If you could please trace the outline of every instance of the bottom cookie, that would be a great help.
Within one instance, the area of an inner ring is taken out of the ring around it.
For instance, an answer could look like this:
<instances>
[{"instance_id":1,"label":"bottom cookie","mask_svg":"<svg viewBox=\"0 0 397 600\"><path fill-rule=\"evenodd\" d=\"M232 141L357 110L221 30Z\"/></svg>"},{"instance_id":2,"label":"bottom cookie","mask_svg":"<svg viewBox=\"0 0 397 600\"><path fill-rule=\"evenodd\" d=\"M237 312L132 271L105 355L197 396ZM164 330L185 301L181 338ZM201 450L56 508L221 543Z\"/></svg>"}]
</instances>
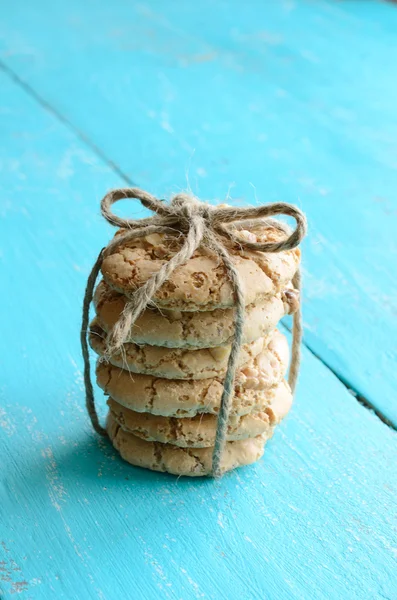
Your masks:
<instances>
[{"instance_id":1,"label":"bottom cookie","mask_svg":"<svg viewBox=\"0 0 397 600\"><path fill-rule=\"evenodd\" d=\"M174 475L195 477L200 476L211 475L213 447L201 448L182 448L158 442L151 442L145 441L123 430L114 419L110 413L107 419L107 431L114 447L118 450L122 458L133 465L160 472L167 472ZM265 440L259 435L258 437L234 442L226 442L221 463L221 472L224 473L238 467L250 464L258 460L263 455Z\"/></svg>"}]
</instances>

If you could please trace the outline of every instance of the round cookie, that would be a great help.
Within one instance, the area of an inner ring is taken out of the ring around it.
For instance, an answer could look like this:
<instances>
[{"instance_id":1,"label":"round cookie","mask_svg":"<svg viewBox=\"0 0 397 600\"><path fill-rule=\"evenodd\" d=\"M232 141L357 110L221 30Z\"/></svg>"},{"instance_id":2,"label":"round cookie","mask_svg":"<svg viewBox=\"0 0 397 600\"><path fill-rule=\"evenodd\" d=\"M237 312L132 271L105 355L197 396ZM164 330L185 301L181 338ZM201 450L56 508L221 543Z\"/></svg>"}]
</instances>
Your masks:
<instances>
[{"instance_id":1,"label":"round cookie","mask_svg":"<svg viewBox=\"0 0 397 600\"><path fill-rule=\"evenodd\" d=\"M193 417L198 414L207 413L214 415L218 414L223 389L222 378L214 378L190 380L164 379L142 374L134 374L112 365L99 361L97 365L97 383L105 392L120 404L137 412L146 412L156 415L172 417ZM288 384L282 380L286 372L289 359L289 349L286 337L276 330L267 346L253 359L237 373L230 415L239 416L255 411L262 411L277 404L279 398L286 397L290 392Z\"/></svg>"},{"instance_id":2,"label":"round cookie","mask_svg":"<svg viewBox=\"0 0 397 600\"><path fill-rule=\"evenodd\" d=\"M231 346L224 346L215 348L190 350L177 348L173 349L147 345L140 346L133 343L125 343L121 350L113 354L109 360L113 365L124 368L130 372L149 374L168 379L202 379L223 376L226 370ZM94 319L90 326L89 342L93 350L99 355L103 355L105 351L105 333ZM239 357L239 366L244 365L261 352L266 342L266 338L262 338L242 346Z\"/></svg>"},{"instance_id":3,"label":"round cookie","mask_svg":"<svg viewBox=\"0 0 397 600\"><path fill-rule=\"evenodd\" d=\"M215 442L218 417L210 414L197 415L193 418L180 418L159 416L148 413L140 413L127 409L110 398L108 404L112 416L123 429L147 441L153 441L175 445L181 447L193 447L198 448L214 446ZM235 441L263 435L270 436L274 426L287 414L292 404L292 395L286 386L279 389L284 392L275 404L262 412L249 413L243 416L231 416L228 421L225 441Z\"/></svg>"},{"instance_id":4,"label":"round cookie","mask_svg":"<svg viewBox=\"0 0 397 600\"><path fill-rule=\"evenodd\" d=\"M167 282L163 284L152 299L154 306L186 311L209 310L220 307L233 307L235 300L232 286L222 261L213 251L200 246L189 261L174 271ZM183 237L163 234L153 234L143 238L131 241L121 245L104 258L101 269L104 279L110 286L129 297L179 251L183 242ZM276 253L267 253L245 249L225 239L224 243L231 256L244 287L246 305L257 303L260 299L274 295L282 290L293 277L298 267L300 259L300 252L298 248ZM250 232L242 230L238 234L250 241L267 242L276 242L284 239L285 233L270 225L265 225ZM119 230L117 234L122 234L124 230Z\"/></svg>"},{"instance_id":5,"label":"round cookie","mask_svg":"<svg viewBox=\"0 0 397 600\"><path fill-rule=\"evenodd\" d=\"M109 413L107 421L107 431L114 447L118 450L122 458L133 465L156 471L165 472L180 476L189 476L193 477L211 475L213 447L201 448L182 448L168 444L164 444L157 442L149 442L141 439L123 430ZM253 463L262 457L267 436L260 437L233 442L227 442L222 455L221 472L224 473L235 468Z\"/></svg>"},{"instance_id":6,"label":"round cookie","mask_svg":"<svg viewBox=\"0 0 397 600\"><path fill-rule=\"evenodd\" d=\"M234 334L235 309L216 309L212 311L191 311L147 309L136 321L127 340L139 344L146 344L165 347L206 348L230 344ZM264 300L257 304L247 306L244 325L244 342L248 343L268 334L274 329L281 318L286 314L290 314L297 308L299 293L292 288L287 288L282 292ZM102 280L97 286L94 297L94 303L98 321L104 332L109 332L119 319L128 299L123 295L111 288Z\"/></svg>"}]
</instances>

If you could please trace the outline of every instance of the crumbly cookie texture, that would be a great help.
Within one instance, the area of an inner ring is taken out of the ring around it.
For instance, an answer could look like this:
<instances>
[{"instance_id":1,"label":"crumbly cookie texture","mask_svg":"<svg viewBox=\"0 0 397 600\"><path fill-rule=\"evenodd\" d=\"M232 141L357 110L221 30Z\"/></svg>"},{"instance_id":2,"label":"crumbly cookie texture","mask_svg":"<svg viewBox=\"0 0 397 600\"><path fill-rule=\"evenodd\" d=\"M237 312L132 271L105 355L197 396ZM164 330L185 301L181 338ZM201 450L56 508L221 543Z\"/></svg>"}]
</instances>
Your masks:
<instances>
[{"instance_id":1,"label":"crumbly cookie texture","mask_svg":"<svg viewBox=\"0 0 397 600\"><path fill-rule=\"evenodd\" d=\"M223 389L222 378L214 378L190 380L165 379L143 374L136 374L99 361L97 365L97 383L104 391L121 405L138 412L146 412L156 415L175 417L193 417L200 413L218 414ZM270 342L257 357L244 366L236 375L235 390L230 412L231 416L243 415L256 411L262 411L278 402L278 398L288 398L290 391L288 384L282 380L286 373L289 357L289 350L286 338L280 332L275 331Z\"/></svg>"},{"instance_id":2,"label":"crumbly cookie texture","mask_svg":"<svg viewBox=\"0 0 397 600\"><path fill-rule=\"evenodd\" d=\"M127 409L110 398L108 404L112 416L123 429L147 441L154 441L172 444L181 447L194 447L198 448L214 446L215 442L217 423L217 417L210 414L204 414L191 418L182 418L158 416L147 413L140 413ZM235 441L255 437L259 435L271 437L274 427L289 410L292 404L292 396L285 386L279 388L286 393L278 398L278 402L263 411L247 414L243 416L230 416L226 432L226 441Z\"/></svg>"},{"instance_id":3,"label":"crumbly cookie texture","mask_svg":"<svg viewBox=\"0 0 397 600\"><path fill-rule=\"evenodd\" d=\"M235 309L216 309L212 311L200 311L196 312L164 309L159 310L151 308L145 311L138 319L131 330L128 341L140 344L145 344L166 347L207 348L230 344L233 338L235 313ZM257 304L247 306L244 325L244 342L248 343L267 335L274 329L281 318L286 314L292 314L297 308L299 301L299 293L290 286L281 292L264 300ZM126 296L112 289L102 280L97 286L94 297L94 301L98 322L105 332L109 332L119 319L128 300Z\"/></svg>"},{"instance_id":4,"label":"crumbly cookie texture","mask_svg":"<svg viewBox=\"0 0 397 600\"><path fill-rule=\"evenodd\" d=\"M110 358L110 362L114 365L124 368L133 373L140 373L149 374L168 379L202 379L222 376L226 371L230 350L230 346L225 346L213 348L192 350L177 348L168 348L146 345L140 346L133 343L126 343L119 352L114 353ZM267 342L267 338L261 338L253 342L242 346L239 357L239 366L244 365L258 355L262 350ZM96 319L90 325L89 341L92 348L98 355L104 355L106 333L100 328Z\"/></svg>"},{"instance_id":5,"label":"crumbly cookie texture","mask_svg":"<svg viewBox=\"0 0 397 600\"><path fill-rule=\"evenodd\" d=\"M180 476L189 476L193 477L209 475L211 473L213 448L182 448L168 444L163 444L159 442L150 442L143 440L132 434L123 430L114 419L110 413L107 420L107 431L114 446L119 452L122 458L133 465L156 471L165 472ZM258 460L263 454L266 437L259 436L255 438L226 443L222 454L221 469L223 473L238 467L250 464Z\"/></svg>"},{"instance_id":6,"label":"crumbly cookie texture","mask_svg":"<svg viewBox=\"0 0 397 600\"><path fill-rule=\"evenodd\" d=\"M208 249L200 247L188 262L176 269L167 282L163 284L153 298L154 306L179 309L184 311L211 310L218 307L232 307L234 303L233 289L225 268L220 258ZM129 296L144 283L178 252L183 242L182 237L160 234L153 234L143 238L128 242L114 250L112 254L105 257L101 268L104 279L113 288ZM226 240L224 242L238 271L244 288L246 305L256 303L262 298L273 296L284 289L287 283L292 280L300 262L300 249L296 249L275 253L266 253L244 249ZM264 226L254 232L239 231L239 234L247 237L251 242L279 241L285 237L284 233L271 226ZM116 235L125 232L121 229Z\"/></svg>"}]
</instances>

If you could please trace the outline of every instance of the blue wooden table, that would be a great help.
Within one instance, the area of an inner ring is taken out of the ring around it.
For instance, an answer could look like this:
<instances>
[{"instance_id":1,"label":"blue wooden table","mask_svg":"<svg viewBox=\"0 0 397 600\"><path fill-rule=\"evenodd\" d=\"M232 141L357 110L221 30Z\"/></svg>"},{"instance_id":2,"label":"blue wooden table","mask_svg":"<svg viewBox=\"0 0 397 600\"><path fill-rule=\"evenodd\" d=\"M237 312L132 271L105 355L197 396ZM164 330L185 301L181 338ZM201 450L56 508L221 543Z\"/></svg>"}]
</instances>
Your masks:
<instances>
[{"instance_id":1,"label":"blue wooden table","mask_svg":"<svg viewBox=\"0 0 397 600\"><path fill-rule=\"evenodd\" d=\"M397 452L396 350L397 328L397 6L370 0L332 2L301 0L169 2L14 0L3 5L0 20L0 213L1 323L0 446L0 598L10 600L158 599L362 600L397 599ZM108 443L94 435L85 412L79 339L80 313L85 280L96 254L113 233L99 217L98 202L107 189L132 182L163 198L188 186L203 199L253 203L280 199L296 203L308 213L310 236L304 244L305 295L304 300L305 340L302 373L293 410L269 444L262 461L216 481L179 479L134 468L122 462Z\"/></svg>"}]
</instances>

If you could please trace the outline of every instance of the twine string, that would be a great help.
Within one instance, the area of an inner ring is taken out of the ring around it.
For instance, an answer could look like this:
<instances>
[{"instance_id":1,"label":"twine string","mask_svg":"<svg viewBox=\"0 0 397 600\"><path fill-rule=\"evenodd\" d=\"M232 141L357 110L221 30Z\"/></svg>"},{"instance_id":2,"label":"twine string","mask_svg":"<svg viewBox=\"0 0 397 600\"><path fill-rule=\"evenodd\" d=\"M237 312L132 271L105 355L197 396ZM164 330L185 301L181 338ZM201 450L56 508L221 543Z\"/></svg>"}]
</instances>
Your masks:
<instances>
[{"instance_id":1,"label":"twine string","mask_svg":"<svg viewBox=\"0 0 397 600\"><path fill-rule=\"evenodd\" d=\"M169 279L174 271L191 258L200 245L208 247L221 259L233 287L235 312L235 329L227 366L218 418L212 465L212 475L217 478L221 473L221 464L239 355L243 341L243 334L245 307L243 287L240 276L224 243L225 238L245 250L255 250L265 252L279 252L297 247L306 233L306 217L296 206L280 202L254 207L235 208L231 207L213 207L185 194L177 194L168 205L139 188L123 188L109 192L101 202L101 215L111 224L123 230L100 252L88 278L84 299L81 335L81 343L84 362L84 379L86 395L86 407L95 431L103 436L107 435L106 429L101 426L96 409L90 371L90 363L88 341L89 308L92 301L97 278L104 258L115 251L119 246L154 233L183 236L183 243L179 251L140 287L134 293L126 304L118 321L108 335L104 358L108 359L123 346L127 339L132 326L163 284ZM289 384L294 392L299 371L302 330L301 311L299 307L293 317L291 364L289 374ZM277 242L251 242L244 239L238 232L243 227L263 226L266 222L285 232L285 237ZM139 200L143 206L154 212L154 216L139 220L119 217L111 211L112 204L126 198ZM285 215L293 217L297 223L292 233L280 222L270 218L276 215ZM293 279L294 288L301 289L300 273L298 270Z\"/></svg>"}]
</instances>

